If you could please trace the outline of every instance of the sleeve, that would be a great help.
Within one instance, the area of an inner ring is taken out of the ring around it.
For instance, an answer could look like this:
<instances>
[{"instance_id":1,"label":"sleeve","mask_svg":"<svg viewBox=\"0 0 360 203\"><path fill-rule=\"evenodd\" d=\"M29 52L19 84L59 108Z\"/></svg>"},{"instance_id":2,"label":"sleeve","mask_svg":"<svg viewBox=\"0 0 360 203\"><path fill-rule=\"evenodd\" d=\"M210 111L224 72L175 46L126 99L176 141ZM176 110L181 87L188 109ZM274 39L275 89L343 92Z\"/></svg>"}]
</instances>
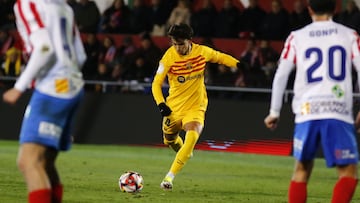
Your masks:
<instances>
[{"instance_id":1,"label":"sleeve","mask_svg":"<svg viewBox=\"0 0 360 203\"><path fill-rule=\"evenodd\" d=\"M74 42L75 51L77 58L77 60L79 68L83 68L82 67L85 62L87 58L87 56L81 39L80 34L76 26L74 26L75 31Z\"/></svg>"},{"instance_id":2,"label":"sleeve","mask_svg":"<svg viewBox=\"0 0 360 203\"><path fill-rule=\"evenodd\" d=\"M237 63L240 61L238 60L232 56L215 50L209 47L203 46L204 51L205 49L206 54L209 58L209 62L215 63L222 64L228 67L235 68L237 68Z\"/></svg>"},{"instance_id":3,"label":"sleeve","mask_svg":"<svg viewBox=\"0 0 360 203\"><path fill-rule=\"evenodd\" d=\"M270 115L274 117L279 117L281 108L282 106L283 97L284 93L288 80L290 74L293 69L294 65L293 63L287 60L281 60L280 62L273 81L272 88L272 93L270 111Z\"/></svg>"},{"instance_id":4,"label":"sleeve","mask_svg":"<svg viewBox=\"0 0 360 203\"><path fill-rule=\"evenodd\" d=\"M19 78L15 84L15 88L20 91L25 91L25 90L41 69L45 67L54 62L55 54L54 46L51 42L48 31L45 29L41 29L36 31L31 34L29 39L33 46L33 50L27 65L24 71Z\"/></svg>"},{"instance_id":5,"label":"sleeve","mask_svg":"<svg viewBox=\"0 0 360 203\"><path fill-rule=\"evenodd\" d=\"M295 63L296 59L296 52L294 46L294 33L291 33L288 37L285 42L284 47L281 53L280 60L287 60L292 62Z\"/></svg>"},{"instance_id":6,"label":"sleeve","mask_svg":"<svg viewBox=\"0 0 360 203\"><path fill-rule=\"evenodd\" d=\"M160 60L159 66L155 75L154 79L152 83L152 93L155 101L157 105L165 101L162 91L162 85L166 77L168 70L169 69L164 67L166 66Z\"/></svg>"}]
</instances>

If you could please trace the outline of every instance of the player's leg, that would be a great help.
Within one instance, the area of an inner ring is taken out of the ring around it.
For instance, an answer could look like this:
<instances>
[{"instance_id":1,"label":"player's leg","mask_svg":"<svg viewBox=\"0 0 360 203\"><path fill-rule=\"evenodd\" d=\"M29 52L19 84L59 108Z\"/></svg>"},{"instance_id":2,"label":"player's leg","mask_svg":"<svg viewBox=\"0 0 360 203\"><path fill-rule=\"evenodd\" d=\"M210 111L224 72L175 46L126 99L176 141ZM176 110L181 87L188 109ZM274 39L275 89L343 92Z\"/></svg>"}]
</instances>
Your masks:
<instances>
[{"instance_id":1,"label":"player's leg","mask_svg":"<svg viewBox=\"0 0 360 203\"><path fill-rule=\"evenodd\" d=\"M332 203L349 203L351 200L355 191L358 182L358 178L357 173L358 168L356 164L348 164L350 165L341 166L337 166L337 170L338 172L339 178L333 190Z\"/></svg>"},{"instance_id":2,"label":"player's leg","mask_svg":"<svg viewBox=\"0 0 360 203\"><path fill-rule=\"evenodd\" d=\"M185 115L182 121L184 123L183 128L185 131L185 140L183 145L177 153L175 158L168 173L161 184L161 187L165 189L172 189L172 182L176 174L180 172L183 167L192 155L193 150L198 139L203 129L203 125L204 121L205 113L204 111L191 111Z\"/></svg>"},{"instance_id":3,"label":"player's leg","mask_svg":"<svg viewBox=\"0 0 360 203\"><path fill-rule=\"evenodd\" d=\"M182 138L177 134L180 132L181 128L181 124L182 116L172 112L173 113L169 116L163 118L162 126L163 132L164 144L167 145L175 151L177 152L182 147L183 143ZM172 181L174 177L174 174L169 171L166 175L162 182L161 181L160 187L164 189L168 189L168 190L172 189Z\"/></svg>"},{"instance_id":4,"label":"player's leg","mask_svg":"<svg viewBox=\"0 0 360 203\"><path fill-rule=\"evenodd\" d=\"M313 168L315 155L319 144L319 130L320 124L316 121L307 121L309 122L298 123L295 125L294 136L294 144L293 142L294 156L296 161L292 178L289 186L288 195L288 199L289 203L305 203L307 198L307 183L310 177Z\"/></svg>"},{"instance_id":5,"label":"player's leg","mask_svg":"<svg viewBox=\"0 0 360 203\"><path fill-rule=\"evenodd\" d=\"M77 96L71 99L65 101L61 101L60 100L61 104L57 105L62 107L62 113L58 116L52 116L57 117L56 121L57 125L62 127L62 132L60 140L58 142L58 151L53 148L48 148L47 153L47 167L46 167L48 175L50 179L52 191L52 203L61 203L63 195L63 184L61 183L60 176L57 170L56 165L56 159L60 150L64 151L69 150L72 143L72 139L71 135L73 127L74 121L74 117L77 110L80 102L83 97L84 93L82 90Z\"/></svg>"},{"instance_id":6,"label":"player's leg","mask_svg":"<svg viewBox=\"0 0 360 203\"><path fill-rule=\"evenodd\" d=\"M307 183L310 178L314 163L313 159L312 161L296 161L293 174L289 188L288 193L289 191L288 198L289 203L305 203L307 198Z\"/></svg>"},{"instance_id":7,"label":"player's leg","mask_svg":"<svg viewBox=\"0 0 360 203\"><path fill-rule=\"evenodd\" d=\"M59 174L56 168L55 162L58 155L58 151L52 148L48 148L46 154L46 172L49 178L51 186L51 189L52 203L61 203L62 201L63 190L63 186L61 183Z\"/></svg>"},{"instance_id":8,"label":"player's leg","mask_svg":"<svg viewBox=\"0 0 360 203\"><path fill-rule=\"evenodd\" d=\"M171 115L171 116L163 118L163 143L168 146L176 152L178 152L181 147L182 147L183 143L183 139L180 137L179 133L181 129L181 122L180 117L179 117L175 115Z\"/></svg>"},{"instance_id":9,"label":"player's leg","mask_svg":"<svg viewBox=\"0 0 360 203\"><path fill-rule=\"evenodd\" d=\"M171 170L169 171L175 175L181 170L191 156L196 143L203 128L202 124L198 122L194 121L190 122L189 122L184 125L184 130L186 131L184 144L181 148L177 153L174 161L170 169Z\"/></svg>"},{"instance_id":10,"label":"player's leg","mask_svg":"<svg viewBox=\"0 0 360 203\"><path fill-rule=\"evenodd\" d=\"M355 129L353 125L342 121L336 120L328 120L326 128L327 130L326 136L322 137L322 145L326 161L328 167L336 166L339 178L337 182L334 187L332 199L332 203L346 203L350 202L355 191L358 180L357 170L358 156L359 158L357 145Z\"/></svg>"},{"instance_id":11,"label":"player's leg","mask_svg":"<svg viewBox=\"0 0 360 203\"><path fill-rule=\"evenodd\" d=\"M51 187L50 182L45 169L46 160L45 157L46 147L42 145L34 143L23 143L20 147L17 160L18 167L22 174L25 180L27 186L28 194L28 203L51 203Z\"/></svg>"}]
</instances>

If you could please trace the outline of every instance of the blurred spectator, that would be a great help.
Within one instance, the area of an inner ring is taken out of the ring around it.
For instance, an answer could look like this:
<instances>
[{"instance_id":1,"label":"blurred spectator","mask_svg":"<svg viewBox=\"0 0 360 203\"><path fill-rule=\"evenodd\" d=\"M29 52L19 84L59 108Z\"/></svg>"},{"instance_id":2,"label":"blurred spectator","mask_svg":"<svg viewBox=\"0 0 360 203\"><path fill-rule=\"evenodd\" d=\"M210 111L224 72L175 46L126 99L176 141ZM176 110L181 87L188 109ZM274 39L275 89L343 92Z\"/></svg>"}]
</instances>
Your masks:
<instances>
[{"instance_id":1,"label":"blurred spectator","mask_svg":"<svg viewBox=\"0 0 360 203\"><path fill-rule=\"evenodd\" d=\"M243 71L242 69L245 79L245 84L249 87L263 87L267 86L265 73L262 71L260 61L260 50L256 42L257 41L253 39L249 39L251 40L248 40L247 45L244 51L242 52L240 60L244 66Z\"/></svg>"},{"instance_id":2,"label":"blurred spectator","mask_svg":"<svg viewBox=\"0 0 360 203\"><path fill-rule=\"evenodd\" d=\"M123 39L122 43L118 49L117 52L116 61L122 64L124 71L127 69L134 59L137 49L131 36L125 36Z\"/></svg>"},{"instance_id":3,"label":"blurred spectator","mask_svg":"<svg viewBox=\"0 0 360 203\"><path fill-rule=\"evenodd\" d=\"M254 39L249 39L244 50L241 54L241 59L240 57L241 62L248 64L251 68L260 68L260 57L259 48L256 43L256 40Z\"/></svg>"},{"instance_id":4,"label":"blurred spectator","mask_svg":"<svg viewBox=\"0 0 360 203\"><path fill-rule=\"evenodd\" d=\"M101 45L100 46L99 61L100 63L104 63L107 66L112 67L115 65L116 61L115 62L115 57L117 53L117 49L114 40L109 36L105 36L105 37L103 40Z\"/></svg>"},{"instance_id":5,"label":"blurred spectator","mask_svg":"<svg viewBox=\"0 0 360 203\"><path fill-rule=\"evenodd\" d=\"M78 5L75 11L75 19L79 29L81 33L93 33L97 32L99 23L100 21L100 13L98 8L95 2L94 1L86 0L80 0Z\"/></svg>"},{"instance_id":6,"label":"blurred spectator","mask_svg":"<svg viewBox=\"0 0 360 203\"><path fill-rule=\"evenodd\" d=\"M211 37L213 36L213 32L215 29L214 22L217 16L217 11L214 5L211 0L203 0L203 2L202 6L199 10L194 12L191 18L191 22L194 32L194 36L207 37Z\"/></svg>"},{"instance_id":7,"label":"blurred spectator","mask_svg":"<svg viewBox=\"0 0 360 203\"><path fill-rule=\"evenodd\" d=\"M162 53L161 49L155 45L151 37L148 33L145 33L140 36L141 37L141 41L140 46L135 53L136 57L139 58L143 58L144 62L146 65L146 70L144 70L145 74L144 73L145 77L141 80L144 82L151 82L151 79L155 73L158 67L159 60L161 59Z\"/></svg>"},{"instance_id":8,"label":"blurred spectator","mask_svg":"<svg viewBox=\"0 0 360 203\"><path fill-rule=\"evenodd\" d=\"M285 40L290 31L289 24L289 15L287 11L284 8L281 1L279 0L272 0L271 5L271 10L266 16L261 24L261 36L263 39L272 40Z\"/></svg>"},{"instance_id":9,"label":"blurred spectator","mask_svg":"<svg viewBox=\"0 0 360 203\"><path fill-rule=\"evenodd\" d=\"M112 5L104 11L103 15L101 17L100 28L100 32L105 33L130 33L130 18L131 12L129 8L124 2L124 0L114 0Z\"/></svg>"},{"instance_id":10,"label":"blurred spectator","mask_svg":"<svg viewBox=\"0 0 360 203\"><path fill-rule=\"evenodd\" d=\"M87 58L82 69L83 75L86 80L89 80L94 79L95 76L97 72L97 67L99 60L100 45L99 42L96 37L96 34L92 33L88 33L90 34L87 34L86 39L84 43L84 48L87 55Z\"/></svg>"},{"instance_id":11,"label":"blurred spectator","mask_svg":"<svg viewBox=\"0 0 360 203\"><path fill-rule=\"evenodd\" d=\"M15 16L13 11L13 7L16 1L17 0L0 0L0 27L2 28L11 29L15 29Z\"/></svg>"},{"instance_id":12,"label":"blurred spectator","mask_svg":"<svg viewBox=\"0 0 360 203\"><path fill-rule=\"evenodd\" d=\"M216 76L218 69L218 64L209 62L205 64L205 83L208 85L217 85L215 84L214 83L214 79ZM203 37L201 44L207 46L216 50L216 48L212 40L213 39L209 37L205 37L204 39Z\"/></svg>"},{"instance_id":13,"label":"blurred spectator","mask_svg":"<svg viewBox=\"0 0 360 203\"><path fill-rule=\"evenodd\" d=\"M238 36L239 30L240 14L240 10L237 9L232 2L232 0L224 0L223 6L219 13L218 14L216 19L214 23L214 27L216 27L215 32L215 36L221 38L237 38Z\"/></svg>"},{"instance_id":14,"label":"blurred spectator","mask_svg":"<svg viewBox=\"0 0 360 203\"><path fill-rule=\"evenodd\" d=\"M289 17L290 25L290 29L292 30L296 30L303 27L308 24L312 22L312 20L307 8L304 3L304 0L295 0L293 6L293 12L291 12Z\"/></svg>"},{"instance_id":15,"label":"blurred spectator","mask_svg":"<svg viewBox=\"0 0 360 203\"><path fill-rule=\"evenodd\" d=\"M259 38L260 33L259 28L263 20L266 15L266 13L258 4L258 0L249 0L249 6L243 10L241 17L241 29L240 38Z\"/></svg>"},{"instance_id":16,"label":"blurred spectator","mask_svg":"<svg viewBox=\"0 0 360 203\"><path fill-rule=\"evenodd\" d=\"M165 25L170 13L167 11L172 9L167 8L165 3L163 2L168 0L151 0L151 15L150 15L152 31L151 30L151 35L154 36L164 36L165 34Z\"/></svg>"},{"instance_id":17,"label":"blurred spectator","mask_svg":"<svg viewBox=\"0 0 360 203\"><path fill-rule=\"evenodd\" d=\"M76 1L78 0L66 0L67 4L73 9L74 13L76 13L79 5L80 4Z\"/></svg>"},{"instance_id":18,"label":"blurred spectator","mask_svg":"<svg viewBox=\"0 0 360 203\"><path fill-rule=\"evenodd\" d=\"M2 64L2 63L5 59L6 54L7 50L8 50L14 45L15 41L13 37L9 33L7 29L0 29L0 64Z\"/></svg>"},{"instance_id":19,"label":"blurred spectator","mask_svg":"<svg viewBox=\"0 0 360 203\"><path fill-rule=\"evenodd\" d=\"M216 64L217 66L217 72L215 76L214 78L213 76L213 85L218 86L223 86L227 87L234 86L234 84L236 76L231 70L230 68L225 66L225 65L220 64ZM218 98L228 98L232 97L233 93L234 92L222 91L218 91L213 95L216 96Z\"/></svg>"},{"instance_id":20,"label":"blurred spectator","mask_svg":"<svg viewBox=\"0 0 360 203\"><path fill-rule=\"evenodd\" d=\"M19 76L22 71L24 67L24 65L22 61L22 52L16 48L14 47L13 47L6 51L6 55L4 63L2 65L3 71L5 76L15 77Z\"/></svg>"},{"instance_id":21,"label":"blurred spectator","mask_svg":"<svg viewBox=\"0 0 360 203\"><path fill-rule=\"evenodd\" d=\"M272 80L276 70L277 64L279 57L280 56L278 52L272 48L269 41L267 40L261 40L260 45L259 53L260 65L262 70L265 74L266 78L266 86L271 87Z\"/></svg>"},{"instance_id":22,"label":"blurred spectator","mask_svg":"<svg viewBox=\"0 0 360 203\"><path fill-rule=\"evenodd\" d=\"M342 24L350 27L354 29L359 33L360 33L360 13L359 9L356 4L353 0L348 0L344 11L343 11L334 17L334 21L338 22Z\"/></svg>"},{"instance_id":23,"label":"blurred spectator","mask_svg":"<svg viewBox=\"0 0 360 203\"><path fill-rule=\"evenodd\" d=\"M152 27L151 22L151 15L150 17L151 12L150 7L145 4L144 1L145 0L134 0L131 15L130 20L130 24L131 32L134 34L138 34L142 32L147 32L151 31Z\"/></svg>"},{"instance_id":24,"label":"blurred spectator","mask_svg":"<svg viewBox=\"0 0 360 203\"><path fill-rule=\"evenodd\" d=\"M188 0L178 0L178 2L177 6L173 9L167 22L167 25L170 26L170 25L184 23L190 25L191 13L190 5Z\"/></svg>"},{"instance_id":25,"label":"blurred spectator","mask_svg":"<svg viewBox=\"0 0 360 203\"><path fill-rule=\"evenodd\" d=\"M112 80L110 75L111 69L104 63L99 63L98 66L97 72L94 79L98 81L110 81ZM93 89L97 92L106 92L108 87L109 86L105 86L102 84L95 84L95 89Z\"/></svg>"}]
</instances>

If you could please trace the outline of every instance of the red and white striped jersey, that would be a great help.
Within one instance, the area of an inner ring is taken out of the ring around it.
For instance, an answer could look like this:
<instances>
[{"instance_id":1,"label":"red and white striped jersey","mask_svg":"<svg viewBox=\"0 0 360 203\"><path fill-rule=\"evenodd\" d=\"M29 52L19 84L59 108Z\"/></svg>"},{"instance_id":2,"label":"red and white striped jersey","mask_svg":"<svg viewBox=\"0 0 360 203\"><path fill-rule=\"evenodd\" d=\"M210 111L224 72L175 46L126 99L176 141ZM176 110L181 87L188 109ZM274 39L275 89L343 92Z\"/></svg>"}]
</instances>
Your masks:
<instances>
[{"instance_id":1,"label":"red and white striped jersey","mask_svg":"<svg viewBox=\"0 0 360 203\"><path fill-rule=\"evenodd\" d=\"M27 51L31 53L30 59L24 71L19 78L15 85L16 88L22 91L30 84L32 80L36 79L35 88L43 93L58 97L68 98L73 96L82 88L84 83L81 72L81 67L86 59L86 55L80 37L80 35L75 25L73 11L64 0L17 0L14 9L18 31L23 40Z\"/></svg>"},{"instance_id":2,"label":"red and white striped jersey","mask_svg":"<svg viewBox=\"0 0 360 203\"><path fill-rule=\"evenodd\" d=\"M282 98L289 75L293 68L296 67L296 73L294 87L294 96L292 106L294 112L296 116L295 121L301 122L318 119L338 119L349 123L353 123L353 96L352 73L352 64L356 67L359 76L360 60L360 42L358 34L353 30L330 20L328 21L317 21L310 24L301 29L292 32L286 40L280 59L280 63L273 82L273 91L271 107L271 111L279 113L282 105Z\"/></svg>"}]
</instances>

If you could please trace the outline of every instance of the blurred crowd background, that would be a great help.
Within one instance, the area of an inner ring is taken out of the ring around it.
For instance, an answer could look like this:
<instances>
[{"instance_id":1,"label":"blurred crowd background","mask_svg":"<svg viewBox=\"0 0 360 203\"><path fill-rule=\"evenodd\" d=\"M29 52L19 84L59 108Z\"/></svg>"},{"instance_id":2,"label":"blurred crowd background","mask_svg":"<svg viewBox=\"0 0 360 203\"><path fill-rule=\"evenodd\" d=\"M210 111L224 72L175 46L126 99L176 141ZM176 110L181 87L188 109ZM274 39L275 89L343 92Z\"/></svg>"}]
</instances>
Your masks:
<instances>
[{"instance_id":1,"label":"blurred crowd background","mask_svg":"<svg viewBox=\"0 0 360 203\"><path fill-rule=\"evenodd\" d=\"M240 41L243 46L236 53L229 53L242 61L243 67L234 73L222 65L208 64L205 75L206 84L216 86L237 87L270 88L280 54L281 46L289 33L310 23L311 19L307 9L306 0L293 0L291 9L284 8L282 0L269 0L265 7L256 0L249 0L247 5L243 7L239 0L130 0L113 0L110 6L100 10L95 1L89 0L66 0L74 11L77 24L82 35L88 58L82 70L86 81L98 81L117 82L124 85L106 85L106 87L100 83L86 86L88 91L115 92L144 92L144 87L137 84L151 82L163 53L170 45L166 36L166 32L169 25L182 22L191 25L194 30L194 41L222 51L223 47L215 45L214 41L221 39L230 40L230 44ZM22 51L22 44L16 32L16 28L13 7L15 0L0 0L0 76L17 77L24 68L28 58L27 54ZM355 1L347 0L334 16L333 20L348 26L360 33L360 11ZM7 87L13 84L13 81L0 80L0 86ZM292 88L292 80L287 86Z\"/></svg>"}]
</instances>

